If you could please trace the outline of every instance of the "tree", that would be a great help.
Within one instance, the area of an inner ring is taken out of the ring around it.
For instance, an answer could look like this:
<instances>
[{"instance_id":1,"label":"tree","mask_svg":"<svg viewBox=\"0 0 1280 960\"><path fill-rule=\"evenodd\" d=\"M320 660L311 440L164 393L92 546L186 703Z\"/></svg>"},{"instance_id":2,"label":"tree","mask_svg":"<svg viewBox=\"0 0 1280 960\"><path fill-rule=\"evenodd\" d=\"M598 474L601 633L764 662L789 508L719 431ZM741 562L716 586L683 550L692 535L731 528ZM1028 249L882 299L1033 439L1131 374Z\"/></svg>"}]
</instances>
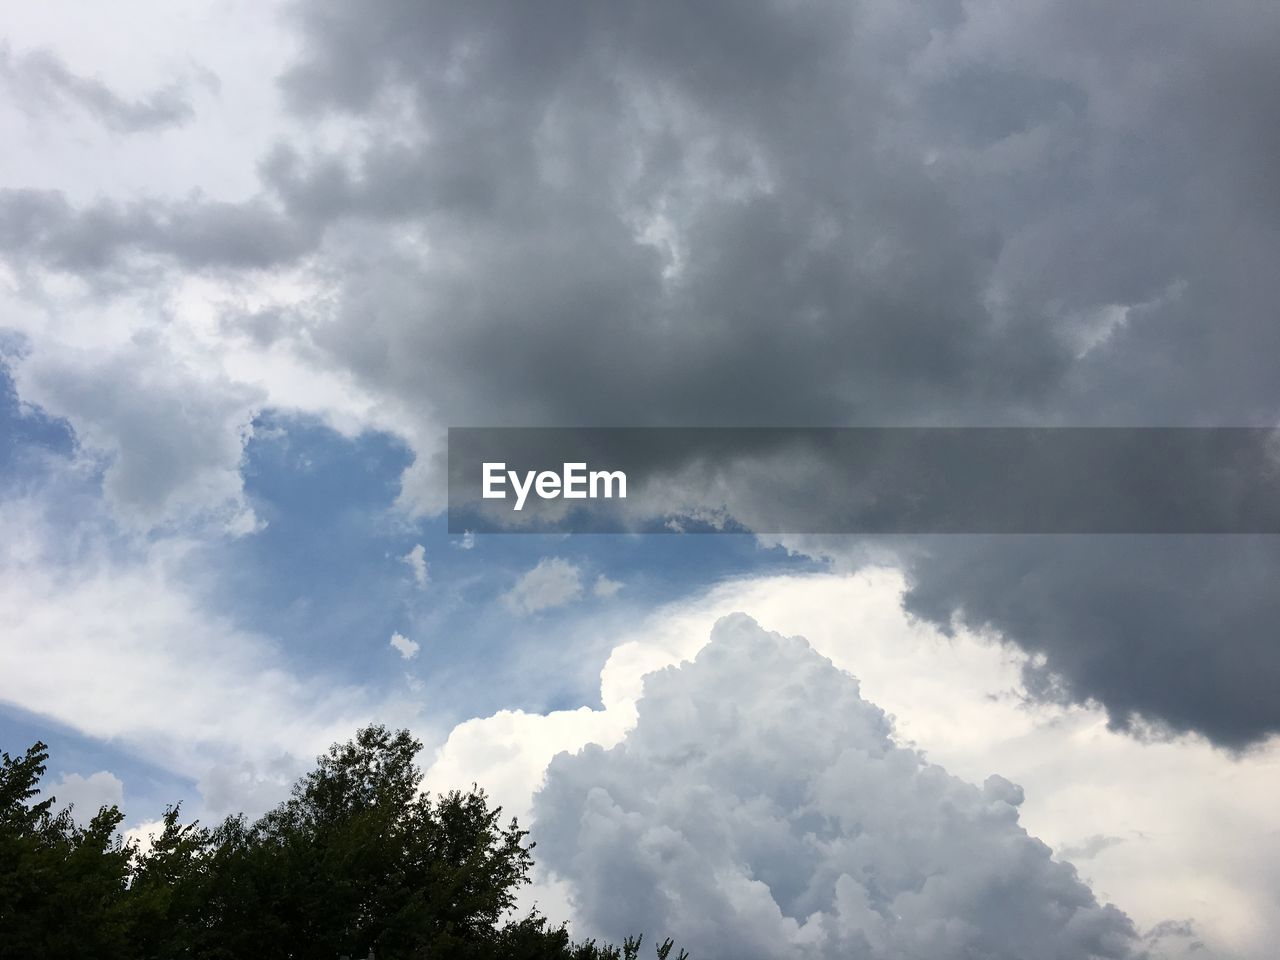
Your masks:
<instances>
[{"instance_id":1,"label":"tree","mask_svg":"<svg viewBox=\"0 0 1280 960\"><path fill-rule=\"evenodd\" d=\"M112 958L126 955L128 928L127 880L133 849L121 843L116 830L124 817L115 806L101 808L83 828L74 823L70 806L55 813L55 796L35 801L40 794L39 781L46 771L48 755L46 744L37 741L21 758L0 753L0 957L83 958Z\"/></svg>"},{"instance_id":2,"label":"tree","mask_svg":"<svg viewBox=\"0 0 1280 960\"><path fill-rule=\"evenodd\" d=\"M37 801L48 750L38 743L17 760L4 753L0 795L0 957L119 957L123 960L165 960L180 957L274 960L335 960L339 957L480 960L637 960L641 939L629 939L620 947L572 942L564 926L554 926L536 912L513 918L516 890L529 880L533 846L514 819L505 825L480 788L433 797L420 792L421 774L413 762L422 745L406 733L370 725L349 742L332 746L279 806L255 822L233 815L213 829L182 823L180 807L169 807L147 849L121 843L115 832L123 818L114 807L102 809L86 828L77 828L68 809L54 813L55 797ZM655 948L659 960L669 960L673 945L669 940Z\"/></svg>"},{"instance_id":3,"label":"tree","mask_svg":"<svg viewBox=\"0 0 1280 960\"><path fill-rule=\"evenodd\" d=\"M515 888L526 880L532 859L518 825L499 826L500 810L490 809L482 790L433 798L418 792L421 775L412 762L421 745L403 731L394 735L381 726L362 729L354 741L332 747L285 802L250 827L239 820L227 821L211 838L209 914L197 920L210 948L253 949L260 957L331 958L336 954L470 958L487 956L495 925L512 905Z\"/></svg>"}]
</instances>

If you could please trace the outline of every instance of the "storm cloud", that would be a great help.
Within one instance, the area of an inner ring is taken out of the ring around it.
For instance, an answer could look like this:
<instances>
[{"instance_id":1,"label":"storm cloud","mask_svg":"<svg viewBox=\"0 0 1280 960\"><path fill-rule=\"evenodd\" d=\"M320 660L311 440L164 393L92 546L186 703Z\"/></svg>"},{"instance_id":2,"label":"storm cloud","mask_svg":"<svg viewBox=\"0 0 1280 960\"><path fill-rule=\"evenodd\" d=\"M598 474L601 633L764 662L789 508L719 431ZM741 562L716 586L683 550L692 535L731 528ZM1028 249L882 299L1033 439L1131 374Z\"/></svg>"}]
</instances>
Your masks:
<instances>
[{"instance_id":1,"label":"storm cloud","mask_svg":"<svg viewBox=\"0 0 1280 960\"><path fill-rule=\"evenodd\" d=\"M12 184L0 198L0 246L16 279L9 286L25 351L10 358L16 382L114 458L114 500L165 519L235 497L237 453L255 408L296 407L350 430L373 427L399 434L416 452L400 503L424 514L440 508L442 425L1274 425L1280 404L1274 358L1280 355L1280 182L1277 178L1280 8L1248 2L930 2L676 3L329 2L291 4L277 74L262 77L263 102L279 103L281 132L249 158L257 177L247 195L204 194L200 164L185 195L91 197L38 184ZM1258 741L1278 729L1264 692L1280 683L1275 647L1275 548L1257 541L1188 542L1162 557L1157 546L954 544L916 568L912 610L943 623L959 615L1045 657L1045 674L1028 677L1037 696L1101 701L1119 725L1201 732L1230 747ZM104 368L92 391L44 379L89 322L119 356L145 328L161 326L189 367L152 375ZM133 477L151 442L130 404L100 402L141 380L188 397L183 418L214 433L166 446L161 477ZM85 86L82 71L6 56L6 70L127 124L168 116ZM231 288L201 305L225 315L219 326L198 311L98 322L127 290L182 287L194 278ZM65 294L67 278L97 281L112 278L88 306ZM268 342L237 335L253 318L288 316ZM1061 578L1028 591L1025 570Z\"/></svg>"},{"instance_id":2,"label":"storm cloud","mask_svg":"<svg viewBox=\"0 0 1280 960\"><path fill-rule=\"evenodd\" d=\"M1280 88L1271 42L1276 14L1245 3L1205 10L1196 4L972 5L942 2L906 10L880 3L645 5L377 4L358 13L335 3L299 6L304 55L281 82L300 114L355 116L376 131L357 152L280 151L264 167L265 180L298 218L391 220L419 225L436 252L415 262L394 260L348 287L324 346L371 383L421 396L452 420L463 412L495 422L635 422L699 423L1072 421L1168 423L1271 419L1277 398L1265 357L1280 346L1273 318L1276 198L1265 105ZM483 368L484 379L450 372Z\"/></svg>"},{"instance_id":3,"label":"storm cloud","mask_svg":"<svg viewBox=\"0 0 1280 960\"><path fill-rule=\"evenodd\" d=\"M1114 727L1150 736L1198 732L1227 747L1241 749L1280 731L1280 708L1275 693L1280 677L1280 588L1280 536L1169 536L1035 537L979 538L930 542L913 567L913 585L903 600L907 610L947 629L957 626L990 630L1034 654L1023 671L1028 693L1048 701L1104 704Z\"/></svg>"}]
</instances>

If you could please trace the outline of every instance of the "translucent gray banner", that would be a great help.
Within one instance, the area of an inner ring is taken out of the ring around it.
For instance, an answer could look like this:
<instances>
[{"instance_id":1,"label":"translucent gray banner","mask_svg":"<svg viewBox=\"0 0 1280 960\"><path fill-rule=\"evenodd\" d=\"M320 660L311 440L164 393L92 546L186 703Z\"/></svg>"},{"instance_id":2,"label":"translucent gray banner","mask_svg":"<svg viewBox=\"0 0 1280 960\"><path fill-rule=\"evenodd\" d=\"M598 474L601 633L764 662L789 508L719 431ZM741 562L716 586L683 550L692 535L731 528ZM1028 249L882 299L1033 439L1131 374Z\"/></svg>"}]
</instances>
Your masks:
<instances>
[{"instance_id":1,"label":"translucent gray banner","mask_svg":"<svg viewBox=\"0 0 1280 960\"><path fill-rule=\"evenodd\" d=\"M936 533L1280 533L1280 434L1269 428L451 428L448 434L450 532L579 532Z\"/></svg>"}]
</instances>

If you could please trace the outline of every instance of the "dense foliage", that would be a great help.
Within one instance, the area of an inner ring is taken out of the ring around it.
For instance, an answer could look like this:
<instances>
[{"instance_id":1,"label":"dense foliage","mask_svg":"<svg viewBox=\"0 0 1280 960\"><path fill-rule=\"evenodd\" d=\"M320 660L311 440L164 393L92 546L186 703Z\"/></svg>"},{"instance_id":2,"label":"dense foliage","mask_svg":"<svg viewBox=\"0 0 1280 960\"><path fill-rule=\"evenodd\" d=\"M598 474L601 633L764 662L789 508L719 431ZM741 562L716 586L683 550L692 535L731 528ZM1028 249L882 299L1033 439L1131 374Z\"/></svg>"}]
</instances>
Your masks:
<instances>
[{"instance_id":1,"label":"dense foliage","mask_svg":"<svg viewBox=\"0 0 1280 960\"><path fill-rule=\"evenodd\" d=\"M179 807L169 808L149 847L121 841L118 829L123 817L116 807L103 808L84 826L39 791L49 753L39 742L18 757L0 756L0 958L159 960L182 957L234 960L335 960L345 958L477 960L635 960L639 938L614 946L572 942L567 932L539 915L513 916L516 890L529 878L533 846L514 820L504 826L480 789L433 797L419 791L421 776L413 761L421 745L408 734L372 725L347 743L333 746L295 786L289 799L254 823L235 815L212 829L181 821ZM667 960L673 949L669 941L656 947L659 960Z\"/></svg>"}]
</instances>

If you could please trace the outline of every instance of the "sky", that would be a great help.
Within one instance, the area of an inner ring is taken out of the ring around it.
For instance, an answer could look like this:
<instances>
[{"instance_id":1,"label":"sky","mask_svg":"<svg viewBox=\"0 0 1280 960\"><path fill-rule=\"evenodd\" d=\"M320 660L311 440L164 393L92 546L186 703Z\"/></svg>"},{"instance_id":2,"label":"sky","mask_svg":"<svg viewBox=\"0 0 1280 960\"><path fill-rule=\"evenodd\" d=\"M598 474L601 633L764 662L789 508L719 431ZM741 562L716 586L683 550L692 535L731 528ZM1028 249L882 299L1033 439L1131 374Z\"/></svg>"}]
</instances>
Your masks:
<instances>
[{"instance_id":1,"label":"sky","mask_svg":"<svg viewBox=\"0 0 1280 960\"><path fill-rule=\"evenodd\" d=\"M270 808L322 748L374 720L414 731L431 790L479 783L534 830L541 866L524 899L582 935L671 934L700 958L728 949L760 957L1268 957L1280 931L1280 696L1280 544L1275 536L450 535L444 511L448 426L1274 426L1280 409L1280 126L1280 8L1261 3L815 0L679 3L126 1L108 6L57 0L0 9L0 617L0 750L50 744L52 791L82 811L117 802L139 838L171 802L203 820Z\"/></svg>"}]
</instances>

